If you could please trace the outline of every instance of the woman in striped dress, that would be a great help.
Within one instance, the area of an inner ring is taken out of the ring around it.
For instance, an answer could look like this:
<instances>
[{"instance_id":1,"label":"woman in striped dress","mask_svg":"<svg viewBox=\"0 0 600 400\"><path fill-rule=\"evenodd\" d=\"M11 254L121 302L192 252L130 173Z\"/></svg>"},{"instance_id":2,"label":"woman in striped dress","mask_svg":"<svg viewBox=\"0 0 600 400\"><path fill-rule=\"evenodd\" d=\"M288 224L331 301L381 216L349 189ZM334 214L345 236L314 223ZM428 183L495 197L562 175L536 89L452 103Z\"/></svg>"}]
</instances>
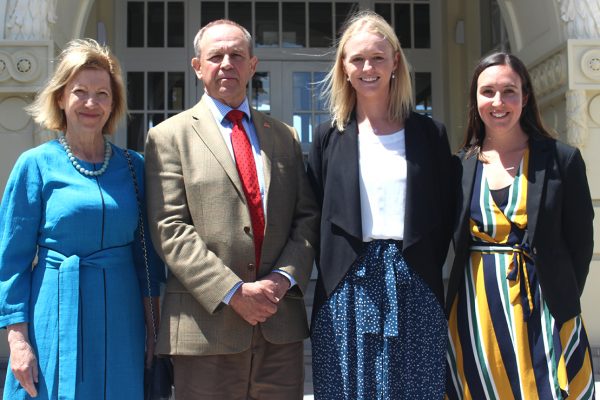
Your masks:
<instances>
[{"instance_id":1,"label":"woman in striped dress","mask_svg":"<svg viewBox=\"0 0 600 400\"><path fill-rule=\"evenodd\" d=\"M579 151L552 138L542 125L529 75L520 59L505 53L496 53L482 59L475 70L470 89L469 124L462 155L462 204L454 236L456 254L448 290L449 333L447 395L451 399L594 399L594 385L590 348L582 319L579 299L583 290L593 250L593 210L583 160Z\"/></svg>"}]
</instances>

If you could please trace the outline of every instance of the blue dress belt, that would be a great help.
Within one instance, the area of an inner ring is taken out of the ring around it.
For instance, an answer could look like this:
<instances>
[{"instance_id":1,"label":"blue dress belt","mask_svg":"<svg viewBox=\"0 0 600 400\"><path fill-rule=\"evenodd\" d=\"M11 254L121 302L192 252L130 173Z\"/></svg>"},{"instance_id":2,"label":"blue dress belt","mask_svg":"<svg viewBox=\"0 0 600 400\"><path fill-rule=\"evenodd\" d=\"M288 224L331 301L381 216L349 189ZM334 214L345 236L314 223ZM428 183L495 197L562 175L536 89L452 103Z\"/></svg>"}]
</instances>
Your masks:
<instances>
[{"instance_id":1,"label":"blue dress belt","mask_svg":"<svg viewBox=\"0 0 600 400\"><path fill-rule=\"evenodd\" d=\"M107 248L93 253L82 258L76 255L67 256L55 250L44 247L39 248L38 259L46 261L45 268L58 269L58 363L58 399L75 399L79 340L78 328L80 323L79 309L80 289L80 268L110 269L121 266L124 259L131 258L131 247L129 243L124 246Z\"/></svg>"}]
</instances>

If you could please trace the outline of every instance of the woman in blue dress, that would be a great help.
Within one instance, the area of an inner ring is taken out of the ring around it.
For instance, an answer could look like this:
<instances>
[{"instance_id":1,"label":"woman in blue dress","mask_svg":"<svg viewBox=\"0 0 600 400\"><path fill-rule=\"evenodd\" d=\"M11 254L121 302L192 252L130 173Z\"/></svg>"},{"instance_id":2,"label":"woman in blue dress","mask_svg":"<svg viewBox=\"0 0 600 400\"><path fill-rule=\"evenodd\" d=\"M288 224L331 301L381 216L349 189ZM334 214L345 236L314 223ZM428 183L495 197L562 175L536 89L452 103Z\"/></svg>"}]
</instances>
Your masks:
<instances>
[{"instance_id":1,"label":"woman in blue dress","mask_svg":"<svg viewBox=\"0 0 600 400\"><path fill-rule=\"evenodd\" d=\"M444 396L446 333L446 322L443 310L442 268L449 244L453 210L451 155L444 125L412 111L412 89L408 66L393 30L385 20L373 12L364 11L351 18L340 40L335 63L326 80L332 121L320 125L316 130L309 159L309 177L322 209L320 251L317 261L319 273L315 295L311 332L313 348L313 380L316 400L402 399L440 399Z\"/></svg>"},{"instance_id":2,"label":"woman in blue dress","mask_svg":"<svg viewBox=\"0 0 600 400\"><path fill-rule=\"evenodd\" d=\"M138 228L138 203L131 170L124 151L110 143L104 135L113 132L126 110L125 90L118 62L108 49L92 40L77 40L70 43L61 55L54 75L29 108L32 115L44 128L61 132L59 138L27 151L20 156L9 178L0 209L0 326L7 328L10 351L9 367L4 388L4 399L24 399L32 397L43 399L141 399L143 395L143 369L153 350L152 326L144 327L151 301L157 310L160 281L164 280L164 269L149 245L149 268L147 273ZM141 192L138 197L143 200L143 158L133 151L129 156ZM148 353L144 358L145 341Z\"/></svg>"}]
</instances>

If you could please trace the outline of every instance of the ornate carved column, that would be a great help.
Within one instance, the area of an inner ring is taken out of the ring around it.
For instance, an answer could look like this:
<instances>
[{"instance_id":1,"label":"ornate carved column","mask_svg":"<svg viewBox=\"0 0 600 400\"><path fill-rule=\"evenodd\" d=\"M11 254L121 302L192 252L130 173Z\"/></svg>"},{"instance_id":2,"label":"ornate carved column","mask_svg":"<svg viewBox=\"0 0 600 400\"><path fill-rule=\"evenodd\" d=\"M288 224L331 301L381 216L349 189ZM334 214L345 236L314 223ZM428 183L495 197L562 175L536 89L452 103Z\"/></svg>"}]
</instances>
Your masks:
<instances>
[{"instance_id":1,"label":"ornate carved column","mask_svg":"<svg viewBox=\"0 0 600 400\"><path fill-rule=\"evenodd\" d=\"M23 107L30 103L33 97L48 78L52 70L51 64L54 54L54 49L52 39L52 28L57 19L56 12L56 0L0 0L1 31L0 50L0 111L3 117L0 122L0 131L11 133L33 133L33 143L37 144L42 142L47 133L40 131L38 127L34 127L28 115L24 112Z\"/></svg>"},{"instance_id":2,"label":"ornate carved column","mask_svg":"<svg viewBox=\"0 0 600 400\"><path fill-rule=\"evenodd\" d=\"M529 67L536 92L546 121L550 123L563 139L575 146L583 148L588 144L590 136L590 128L599 125L600 98L595 100L594 93L600 89L600 28L600 0L556 0L559 9L561 26L565 40L564 44L558 47L544 59Z\"/></svg>"}]
</instances>

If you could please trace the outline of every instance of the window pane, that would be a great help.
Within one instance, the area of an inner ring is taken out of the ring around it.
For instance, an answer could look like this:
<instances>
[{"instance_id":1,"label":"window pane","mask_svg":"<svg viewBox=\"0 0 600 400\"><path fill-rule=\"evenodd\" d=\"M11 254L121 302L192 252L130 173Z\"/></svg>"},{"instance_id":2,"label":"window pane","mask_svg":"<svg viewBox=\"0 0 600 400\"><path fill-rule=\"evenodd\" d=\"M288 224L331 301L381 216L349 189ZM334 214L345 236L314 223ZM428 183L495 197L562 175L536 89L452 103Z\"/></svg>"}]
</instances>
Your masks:
<instances>
[{"instance_id":1,"label":"window pane","mask_svg":"<svg viewBox=\"0 0 600 400\"><path fill-rule=\"evenodd\" d=\"M330 120L331 118L329 114L327 113L319 113L315 115L315 117L316 121L315 126L317 126ZM312 137L311 140L312 142Z\"/></svg>"},{"instance_id":2,"label":"window pane","mask_svg":"<svg viewBox=\"0 0 600 400\"><path fill-rule=\"evenodd\" d=\"M326 111L325 99L322 95L324 92L323 88L324 86L324 80L326 76L326 72L315 72L313 75L313 82L312 86L313 92L313 99L315 103L314 109L318 111Z\"/></svg>"},{"instance_id":3,"label":"window pane","mask_svg":"<svg viewBox=\"0 0 600 400\"><path fill-rule=\"evenodd\" d=\"M148 115L148 129L149 129L157 125L161 122L164 121L165 118L163 113L157 113L153 114Z\"/></svg>"},{"instance_id":4,"label":"window pane","mask_svg":"<svg viewBox=\"0 0 600 400\"><path fill-rule=\"evenodd\" d=\"M332 22L332 12L331 3L309 3L309 47L330 47L332 44L332 30L331 26Z\"/></svg>"},{"instance_id":5,"label":"window pane","mask_svg":"<svg viewBox=\"0 0 600 400\"><path fill-rule=\"evenodd\" d=\"M416 110L417 112L431 116L432 114L432 98L431 77L431 73L425 72L417 72L415 75L415 96Z\"/></svg>"},{"instance_id":6,"label":"window pane","mask_svg":"<svg viewBox=\"0 0 600 400\"><path fill-rule=\"evenodd\" d=\"M391 25L394 23L392 23L391 10L391 4L385 3L376 3L374 8L375 12L381 16Z\"/></svg>"},{"instance_id":7,"label":"window pane","mask_svg":"<svg viewBox=\"0 0 600 400\"><path fill-rule=\"evenodd\" d=\"M305 3L282 3L282 25L283 23L282 32L282 47L306 47L306 26Z\"/></svg>"},{"instance_id":8,"label":"window pane","mask_svg":"<svg viewBox=\"0 0 600 400\"><path fill-rule=\"evenodd\" d=\"M279 47L279 16L278 3L270 2L257 2L255 5L256 31L255 36L256 34L255 45L257 47Z\"/></svg>"},{"instance_id":9,"label":"window pane","mask_svg":"<svg viewBox=\"0 0 600 400\"><path fill-rule=\"evenodd\" d=\"M293 109L296 111L311 111L311 93L310 82L311 76L310 72L293 72Z\"/></svg>"},{"instance_id":10,"label":"window pane","mask_svg":"<svg viewBox=\"0 0 600 400\"><path fill-rule=\"evenodd\" d=\"M184 86L185 72L168 72L168 110L182 110L185 108L184 103Z\"/></svg>"},{"instance_id":11,"label":"window pane","mask_svg":"<svg viewBox=\"0 0 600 400\"><path fill-rule=\"evenodd\" d=\"M128 2L127 7L127 47L144 47L144 33L142 20L144 21L144 2Z\"/></svg>"},{"instance_id":12,"label":"window pane","mask_svg":"<svg viewBox=\"0 0 600 400\"><path fill-rule=\"evenodd\" d=\"M293 118L293 126L299 134L301 143L310 143L311 136L312 136L311 115L310 113L294 113Z\"/></svg>"},{"instance_id":13,"label":"window pane","mask_svg":"<svg viewBox=\"0 0 600 400\"><path fill-rule=\"evenodd\" d=\"M168 5L168 47L184 47L184 28L185 24L184 15L184 6L183 2L169 2Z\"/></svg>"},{"instance_id":14,"label":"window pane","mask_svg":"<svg viewBox=\"0 0 600 400\"><path fill-rule=\"evenodd\" d=\"M204 26L210 22L216 20L221 19L225 17L225 6L224 2L201 2L201 26Z\"/></svg>"},{"instance_id":15,"label":"window pane","mask_svg":"<svg viewBox=\"0 0 600 400\"><path fill-rule=\"evenodd\" d=\"M252 34L252 2L229 2L229 19L233 20L242 26Z\"/></svg>"},{"instance_id":16,"label":"window pane","mask_svg":"<svg viewBox=\"0 0 600 400\"><path fill-rule=\"evenodd\" d=\"M164 2L148 2L148 14L147 29L148 47L164 47Z\"/></svg>"},{"instance_id":17,"label":"window pane","mask_svg":"<svg viewBox=\"0 0 600 400\"><path fill-rule=\"evenodd\" d=\"M429 5L425 4L414 5L414 48L431 48L430 37L430 26L429 9Z\"/></svg>"},{"instance_id":18,"label":"window pane","mask_svg":"<svg viewBox=\"0 0 600 400\"><path fill-rule=\"evenodd\" d=\"M350 14L358 9L358 3L335 3L335 22L336 36L339 37L340 35L340 31L343 25L347 18Z\"/></svg>"},{"instance_id":19,"label":"window pane","mask_svg":"<svg viewBox=\"0 0 600 400\"><path fill-rule=\"evenodd\" d=\"M258 110L266 113L270 113L271 109L270 101L271 97L270 84L270 78L268 72L256 72L252 79L251 106Z\"/></svg>"},{"instance_id":20,"label":"window pane","mask_svg":"<svg viewBox=\"0 0 600 400\"><path fill-rule=\"evenodd\" d=\"M144 129L144 114L140 113L131 113L130 116L127 120L127 148L137 151L142 151L144 147L145 135L146 129Z\"/></svg>"},{"instance_id":21,"label":"window pane","mask_svg":"<svg viewBox=\"0 0 600 400\"><path fill-rule=\"evenodd\" d=\"M127 85L128 107L131 110L144 110L144 72L127 72Z\"/></svg>"},{"instance_id":22,"label":"window pane","mask_svg":"<svg viewBox=\"0 0 600 400\"><path fill-rule=\"evenodd\" d=\"M411 36L412 32L411 23L410 8L410 4L395 4L395 31L400 41L403 48L412 48L412 43Z\"/></svg>"},{"instance_id":23,"label":"window pane","mask_svg":"<svg viewBox=\"0 0 600 400\"><path fill-rule=\"evenodd\" d=\"M148 80L148 89L147 108L150 110L160 110L164 109L164 72L147 72Z\"/></svg>"}]
</instances>

